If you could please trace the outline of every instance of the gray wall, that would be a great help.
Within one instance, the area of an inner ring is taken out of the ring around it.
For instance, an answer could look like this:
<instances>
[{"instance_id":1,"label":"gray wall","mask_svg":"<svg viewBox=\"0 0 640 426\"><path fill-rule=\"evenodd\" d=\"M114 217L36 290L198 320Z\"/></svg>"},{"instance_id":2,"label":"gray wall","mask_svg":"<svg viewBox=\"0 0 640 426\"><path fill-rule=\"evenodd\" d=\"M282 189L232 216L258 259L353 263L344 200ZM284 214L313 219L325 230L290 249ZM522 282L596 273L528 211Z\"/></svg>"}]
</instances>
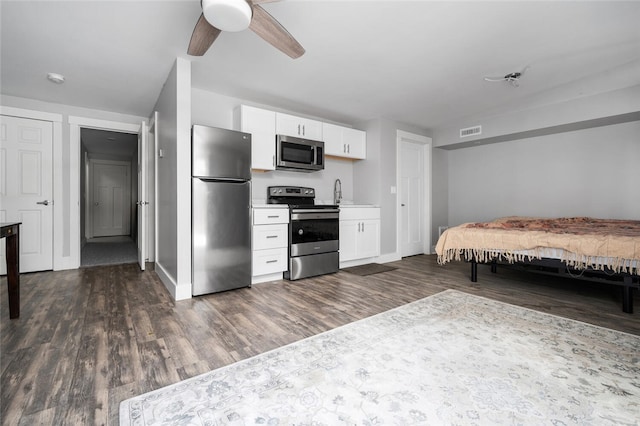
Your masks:
<instances>
[{"instance_id":1,"label":"gray wall","mask_svg":"<svg viewBox=\"0 0 640 426\"><path fill-rule=\"evenodd\" d=\"M306 186L316 188L316 200L328 203L333 201L333 190L335 179L340 178L342 185L343 199L351 201L364 202L353 194L353 167L358 161L343 160L327 157L324 171L306 173L283 171L252 172L252 197L256 203L265 203L267 186L282 185ZM272 106L259 104L246 100L235 98L197 89L192 89L192 123L229 129L239 129L239 122L235 113L238 106L244 104L266 109L300 115L294 111L287 111ZM323 121L322 117L316 117L301 115L308 118Z\"/></svg>"},{"instance_id":2,"label":"gray wall","mask_svg":"<svg viewBox=\"0 0 640 426\"><path fill-rule=\"evenodd\" d=\"M521 215L551 217L556 216L587 216L607 218L640 219L640 193L637 186L640 181L640 121L627 123L450 151L448 155L448 224L455 225L466 222L490 220L501 216Z\"/></svg>"},{"instance_id":3,"label":"gray wall","mask_svg":"<svg viewBox=\"0 0 640 426\"><path fill-rule=\"evenodd\" d=\"M80 165L80 152L71 152L70 129L68 122L70 116L133 124L139 124L147 118L113 112L90 109L11 96L2 94L0 103L5 106L43 112L62 114L61 128L62 132L62 147L61 158L62 164L53 166L62 168L62 182L54 184L62 186L62 200L55 200L56 204L62 207L63 224L60 233L62 240L62 253L54 253L54 268L56 258L61 257L67 259L71 258L72 248L78 241L71 241L72 229L81 226L80 222L72 224L71 217L71 210L80 207L72 205L70 201L74 192L78 192L78 200L80 187L71 186L71 171L70 166L73 158L77 158ZM74 267L71 261L64 261L63 269ZM78 254L77 265L81 261ZM83 231L80 231L79 236L83 236ZM55 251L58 244L54 244Z\"/></svg>"},{"instance_id":4,"label":"gray wall","mask_svg":"<svg viewBox=\"0 0 640 426\"><path fill-rule=\"evenodd\" d=\"M178 57L163 87L154 109L158 114L156 129L158 144L156 148L157 209L156 262L159 276L176 300L191 298L191 153L190 130L191 106L191 85L190 62Z\"/></svg>"},{"instance_id":5,"label":"gray wall","mask_svg":"<svg viewBox=\"0 0 640 426\"><path fill-rule=\"evenodd\" d=\"M380 250L381 256L388 255L399 255L397 244L397 194L391 193L391 187L397 187L396 152L397 129L416 134L430 137L430 133L426 130L385 119L376 119L358 125L367 131L367 161L359 163L354 166L354 189L359 195L364 203L377 204L381 209L381 221Z\"/></svg>"},{"instance_id":6,"label":"gray wall","mask_svg":"<svg viewBox=\"0 0 640 426\"><path fill-rule=\"evenodd\" d=\"M156 203L157 207L157 239L156 262L173 280L177 279L178 272L177 267L177 212L178 208L176 197L177 185L176 181L177 173L177 70L175 64L168 77L157 101L154 110L158 112L158 121L157 125L158 143L156 154L162 150L163 158L157 157L156 175L158 190Z\"/></svg>"},{"instance_id":7,"label":"gray wall","mask_svg":"<svg viewBox=\"0 0 640 426\"><path fill-rule=\"evenodd\" d=\"M449 186L448 182L449 178L449 156L450 152L442 149L434 148L432 151L432 218L431 241L434 246L438 239L438 226L447 226L449 222L449 195L448 197Z\"/></svg>"},{"instance_id":8,"label":"gray wall","mask_svg":"<svg viewBox=\"0 0 640 426\"><path fill-rule=\"evenodd\" d=\"M154 108L158 115L156 126L158 145L156 150L157 198L156 270L161 279L176 300L191 298L191 143L190 139L191 115L191 62L178 57L167 79ZM163 154L161 159L159 153L161 149Z\"/></svg>"},{"instance_id":9,"label":"gray wall","mask_svg":"<svg viewBox=\"0 0 640 426\"><path fill-rule=\"evenodd\" d=\"M383 119L376 119L365 122L355 123L354 127L367 132L367 159L363 161L356 161L327 158L324 171L311 173L302 173L282 171L256 172L252 174L253 199L258 202L264 202L268 185L298 185L316 188L317 199L324 202L332 202L335 179L339 178L342 184L343 198L357 204L373 204L381 206L381 254L396 254L396 194L391 194L391 186L396 186L396 133L398 129L422 135L430 136L426 130ZM222 95L194 88L192 92L192 123L231 129L239 129L238 120L234 113L237 107L243 104L301 116L322 121L328 121L321 117L310 116L268 105L260 104L247 100ZM334 123L348 126L348 123Z\"/></svg>"}]
</instances>

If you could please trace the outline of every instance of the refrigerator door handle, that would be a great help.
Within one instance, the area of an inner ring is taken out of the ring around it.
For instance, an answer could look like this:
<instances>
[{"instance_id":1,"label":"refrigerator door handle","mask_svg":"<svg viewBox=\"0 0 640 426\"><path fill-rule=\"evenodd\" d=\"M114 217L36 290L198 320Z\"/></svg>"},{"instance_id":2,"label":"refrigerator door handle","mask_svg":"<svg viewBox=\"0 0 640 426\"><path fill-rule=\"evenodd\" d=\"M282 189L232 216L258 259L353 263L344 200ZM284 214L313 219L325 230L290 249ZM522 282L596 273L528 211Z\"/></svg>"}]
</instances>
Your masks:
<instances>
[{"instance_id":1,"label":"refrigerator door handle","mask_svg":"<svg viewBox=\"0 0 640 426\"><path fill-rule=\"evenodd\" d=\"M238 183L242 184L245 183L250 182L249 180L237 178L213 178L201 177L193 176L196 178L204 182L221 182L234 183Z\"/></svg>"}]
</instances>

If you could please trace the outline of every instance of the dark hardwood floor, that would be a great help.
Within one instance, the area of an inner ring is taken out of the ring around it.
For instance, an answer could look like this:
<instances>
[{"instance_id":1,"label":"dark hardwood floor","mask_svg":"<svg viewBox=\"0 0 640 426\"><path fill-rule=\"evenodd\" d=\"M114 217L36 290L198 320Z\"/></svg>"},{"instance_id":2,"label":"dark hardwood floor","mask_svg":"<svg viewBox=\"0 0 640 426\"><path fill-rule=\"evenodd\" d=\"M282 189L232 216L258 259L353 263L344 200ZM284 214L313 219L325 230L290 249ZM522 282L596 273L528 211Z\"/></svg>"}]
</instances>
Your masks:
<instances>
[{"instance_id":1,"label":"dark hardwood floor","mask_svg":"<svg viewBox=\"0 0 640 426\"><path fill-rule=\"evenodd\" d=\"M640 295L635 291L636 314L626 314L621 311L621 290L617 287L538 275L500 268L497 274L491 274L487 266L479 266L479 283L469 282L469 265L460 261L439 267L434 255L412 257L388 264L399 269L370 276L358 276L345 272L292 282L284 281L257 284L250 288L174 302L153 271L140 272L136 264L97 267L68 271L23 274L21 278L21 317L9 321L6 278L0 282L1 380L1 409L2 425L62 424L117 424L119 404L121 400L173 383L327 330L451 288L598 325L640 335Z\"/></svg>"}]
</instances>

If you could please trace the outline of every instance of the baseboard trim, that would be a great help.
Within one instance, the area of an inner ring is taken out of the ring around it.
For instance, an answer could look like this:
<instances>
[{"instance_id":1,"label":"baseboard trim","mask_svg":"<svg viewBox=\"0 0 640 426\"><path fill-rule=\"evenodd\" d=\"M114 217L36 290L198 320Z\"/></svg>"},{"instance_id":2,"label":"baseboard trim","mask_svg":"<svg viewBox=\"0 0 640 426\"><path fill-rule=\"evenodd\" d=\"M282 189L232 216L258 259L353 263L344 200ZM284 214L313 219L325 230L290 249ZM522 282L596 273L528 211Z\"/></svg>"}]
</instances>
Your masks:
<instances>
[{"instance_id":1,"label":"baseboard trim","mask_svg":"<svg viewBox=\"0 0 640 426\"><path fill-rule=\"evenodd\" d=\"M377 260L377 263L387 263L396 261L400 261L402 258L399 253L390 253L379 256Z\"/></svg>"},{"instance_id":2,"label":"baseboard trim","mask_svg":"<svg viewBox=\"0 0 640 426\"><path fill-rule=\"evenodd\" d=\"M160 263L156 262L154 268L156 273L171 295L175 301L184 300L192 298L191 291L191 285L178 285L175 281L167 272Z\"/></svg>"}]
</instances>

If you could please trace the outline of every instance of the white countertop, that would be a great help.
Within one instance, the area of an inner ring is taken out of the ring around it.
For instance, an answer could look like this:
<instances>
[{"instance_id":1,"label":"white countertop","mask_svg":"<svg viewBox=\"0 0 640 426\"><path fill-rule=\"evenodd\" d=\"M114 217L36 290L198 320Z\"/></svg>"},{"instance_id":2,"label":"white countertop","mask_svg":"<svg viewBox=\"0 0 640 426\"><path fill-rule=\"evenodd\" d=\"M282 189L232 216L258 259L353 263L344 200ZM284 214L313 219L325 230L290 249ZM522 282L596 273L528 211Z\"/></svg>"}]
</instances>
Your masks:
<instances>
[{"instance_id":1,"label":"white countertop","mask_svg":"<svg viewBox=\"0 0 640 426\"><path fill-rule=\"evenodd\" d=\"M379 208L379 206L378 205L364 204L344 204L342 203L338 205L341 208Z\"/></svg>"}]
</instances>

